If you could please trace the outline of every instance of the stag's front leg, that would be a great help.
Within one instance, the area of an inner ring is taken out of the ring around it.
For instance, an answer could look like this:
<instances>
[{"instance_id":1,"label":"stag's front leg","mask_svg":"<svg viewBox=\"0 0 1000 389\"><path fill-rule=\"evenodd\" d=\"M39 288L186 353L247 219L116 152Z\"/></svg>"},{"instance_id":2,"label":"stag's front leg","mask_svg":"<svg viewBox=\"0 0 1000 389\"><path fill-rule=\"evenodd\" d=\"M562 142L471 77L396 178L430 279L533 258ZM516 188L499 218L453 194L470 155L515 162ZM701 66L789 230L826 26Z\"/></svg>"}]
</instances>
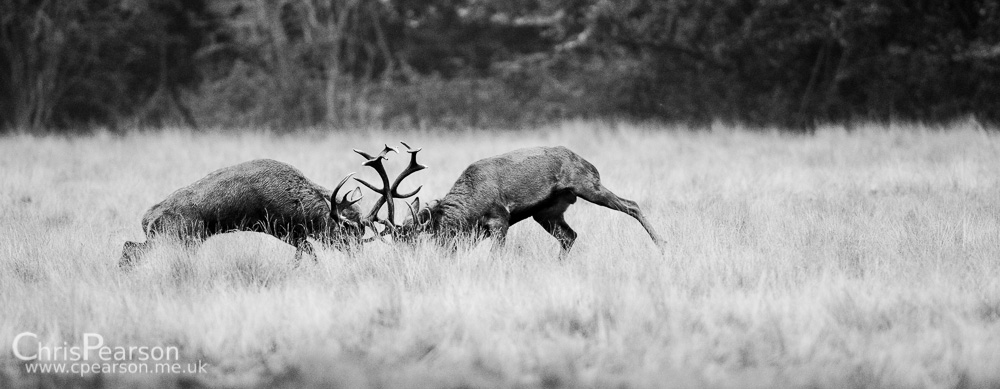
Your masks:
<instances>
[{"instance_id":1,"label":"stag's front leg","mask_svg":"<svg viewBox=\"0 0 1000 389\"><path fill-rule=\"evenodd\" d=\"M303 253L309 254L313 258L314 262L318 262L318 258L312 245L307 239L308 234L303 231L294 231L286 237L285 241L296 248L294 260L297 265L301 260Z\"/></svg>"},{"instance_id":2,"label":"stag's front leg","mask_svg":"<svg viewBox=\"0 0 1000 389\"><path fill-rule=\"evenodd\" d=\"M302 239L295 244L296 250L294 259L297 264L301 259L304 253L305 253L313 257L314 262L318 262L318 259L314 249L311 243L304 239Z\"/></svg>"},{"instance_id":3,"label":"stag's front leg","mask_svg":"<svg viewBox=\"0 0 1000 389\"><path fill-rule=\"evenodd\" d=\"M506 237L509 227L509 223L507 219L502 217L494 217L489 219L484 223L486 228L487 234L493 241L491 252L498 252L505 245Z\"/></svg>"}]
</instances>

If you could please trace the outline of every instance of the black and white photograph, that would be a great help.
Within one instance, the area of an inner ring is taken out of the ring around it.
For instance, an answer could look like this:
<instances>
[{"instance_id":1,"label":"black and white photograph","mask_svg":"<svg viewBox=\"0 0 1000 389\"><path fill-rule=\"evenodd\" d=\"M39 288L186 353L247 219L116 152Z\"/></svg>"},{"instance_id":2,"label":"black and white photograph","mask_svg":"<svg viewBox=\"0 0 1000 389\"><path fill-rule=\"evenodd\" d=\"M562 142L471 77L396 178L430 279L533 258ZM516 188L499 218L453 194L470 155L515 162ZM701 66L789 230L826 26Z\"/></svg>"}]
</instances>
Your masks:
<instances>
[{"instance_id":1,"label":"black and white photograph","mask_svg":"<svg viewBox=\"0 0 1000 389\"><path fill-rule=\"evenodd\" d=\"M1000 388L1000 0L0 0L0 389L421 388L736 388Z\"/></svg>"}]
</instances>

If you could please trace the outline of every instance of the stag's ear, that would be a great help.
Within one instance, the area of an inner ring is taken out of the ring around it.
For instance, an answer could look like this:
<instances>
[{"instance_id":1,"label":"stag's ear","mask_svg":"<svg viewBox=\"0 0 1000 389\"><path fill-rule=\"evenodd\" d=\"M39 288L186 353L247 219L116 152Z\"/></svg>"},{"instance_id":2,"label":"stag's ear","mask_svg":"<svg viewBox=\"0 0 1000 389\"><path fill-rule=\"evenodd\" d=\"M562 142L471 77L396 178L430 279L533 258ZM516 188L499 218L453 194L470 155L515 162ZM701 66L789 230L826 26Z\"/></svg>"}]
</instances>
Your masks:
<instances>
[{"instance_id":1,"label":"stag's ear","mask_svg":"<svg viewBox=\"0 0 1000 389\"><path fill-rule=\"evenodd\" d=\"M436 199L432 201L427 203L421 208L419 208L414 218L414 222L424 228L430 227L433 217L433 213L437 206L438 202Z\"/></svg>"}]
</instances>

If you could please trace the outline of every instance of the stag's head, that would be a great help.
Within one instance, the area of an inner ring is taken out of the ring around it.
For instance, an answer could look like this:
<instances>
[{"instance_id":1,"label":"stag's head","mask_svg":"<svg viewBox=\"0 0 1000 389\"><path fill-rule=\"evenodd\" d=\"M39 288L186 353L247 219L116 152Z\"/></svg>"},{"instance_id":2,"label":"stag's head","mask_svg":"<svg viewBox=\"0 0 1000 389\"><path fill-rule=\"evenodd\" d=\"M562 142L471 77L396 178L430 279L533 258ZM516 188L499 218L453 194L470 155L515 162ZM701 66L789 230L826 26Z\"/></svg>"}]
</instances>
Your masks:
<instances>
[{"instance_id":1,"label":"stag's head","mask_svg":"<svg viewBox=\"0 0 1000 389\"><path fill-rule=\"evenodd\" d=\"M438 200L433 200L426 204L421 204L419 198L415 198L413 202L406 204L410 213L399 228L401 236L408 239L412 239L421 234L427 232L432 232L440 219L441 213Z\"/></svg>"},{"instance_id":2,"label":"stag's head","mask_svg":"<svg viewBox=\"0 0 1000 389\"><path fill-rule=\"evenodd\" d=\"M360 207L356 204L363 198L358 187L339 198L338 194L343 186L355 173L352 172L342 179L333 191L330 198L331 210L330 236L342 237L348 240L358 240L365 234L365 226L362 219L362 213Z\"/></svg>"},{"instance_id":3,"label":"stag's head","mask_svg":"<svg viewBox=\"0 0 1000 389\"><path fill-rule=\"evenodd\" d=\"M355 178L359 183L375 192L381 196L367 215L362 218L362 223L369 225L378 236L391 234L397 239L410 237L410 229L395 223L395 199L405 199L415 196L423 186L419 186L414 190L407 193L399 193L399 186L404 179L415 172L425 169L426 166L419 164L416 159L420 149L414 149L403 142L399 142L406 148L405 152L410 154L409 164L395 179L391 184L383 162L387 160L386 155L391 152L398 153L396 149L387 145L383 149L377 156L355 149L354 151L366 159L364 165L372 168L380 177L382 186L378 187L359 178ZM387 209L386 218L381 218L378 213L384 204ZM374 224L381 224L386 227L380 234ZM416 214L412 207L411 214ZM419 200L415 202L419 205Z\"/></svg>"}]
</instances>

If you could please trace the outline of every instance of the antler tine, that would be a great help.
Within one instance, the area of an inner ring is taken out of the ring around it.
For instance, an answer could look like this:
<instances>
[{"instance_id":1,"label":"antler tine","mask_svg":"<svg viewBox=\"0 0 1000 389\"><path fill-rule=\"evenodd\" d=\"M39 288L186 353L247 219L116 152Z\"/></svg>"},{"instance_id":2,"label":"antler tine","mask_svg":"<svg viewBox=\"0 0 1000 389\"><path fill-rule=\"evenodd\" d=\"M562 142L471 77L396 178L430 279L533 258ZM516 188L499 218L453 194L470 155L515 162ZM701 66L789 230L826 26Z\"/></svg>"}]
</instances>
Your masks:
<instances>
[{"instance_id":1,"label":"antler tine","mask_svg":"<svg viewBox=\"0 0 1000 389\"><path fill-rule=\"evenodd\" d=\"M403 179L416 172L427 168L427 166L419 164L416 159L418 152L423 149L414 149L404 142L399 142L407 148L406 152L410 153L411 157L409 164L397 177L392 185L390 193L394 198L407 198L416 195L422 187L422 185L412 192L405 194L401 194L398 192L398 188Z\"/></svg>"},{"instance_id":2,"label":"antler tine","mask_svg":"<svg viewBox=\"0 0 1000 389\"><path fill-rule=\"evenodd\" d=\"M338 201L337 197L339 191L342 187L356 172L351 172L340 181L332 192L330 197L331 205L331 209L334 210L340 209L343 200ZM346 193L345 198L346 200Z\"/></svg>"},{"instance_id":3,"label":"antler tine","mask_svg":"<svg viewBox=\"0 0 1000 389\"><path fill-rule=\"evenodd\" d=\"M419 197L416 197L413 203L406 203L407 206L409 210L411 216L411 220L415 223L417 222L417 212L420 208L420 201Z\"/></svg>"},{"instance_id":4,"label":"antler tine","mask_svg":"<svg viewBox=\"0 0 1000 389\"><path fill-rule=\"evenodd\" d=\"M389 228L380 232L375 226L375 222L370 220L366 220L361 223L373 231L373 236L362 240L362 243L369 243L375 240L380 240L384 242L384 236L390 232Z\"/></svg>"},{"instance_id":5,"label":"antler tine","mask_svg":"<svg viewBox=\"0 0 1000 389\"><path fill-rule=\"evenodd\" d=\"M388 159L385 157L389 151L393 152L398 153L398 150L385 144L383 149L376 158L366 152L358 149L354 149L352 150L369 160L369 162L376 159Z\"/></svg>"},{"instance_id":6,"label":"antler tine","mask_svg":"<svg viewBox=\"0 0 1000 389\"><path fill-rule=\"evenodd\" d=\"M364 151L358 149L354 149L352 150L366 159L368 160L375 159L371 155Z\"/></svg>"},{"instance_id":7,"label":"antler tine","mask_svg":"<svg viewBox=\"0 0 1000 389\"><path fill-rule=\"evenodd\" d=\"M399 152L396 148L388 146L387 144L384 144L384 148L379 154L377 158L386 159L387 159L386 156L389 151L393 152L398 154Z\"/></svg>"},{"instance_id":8,"label":"antler tine","mask_svg":"<svg viewBox=\"0 0 1000 389\"><path fill-rule=\"evenodd\" d=\"M401 144L407 148L406 152L414 154L420 151L422 151L422 148L418 149L414 149L406 143L402 141L400 141Z\"/></svg>"},{"instance_id":9,"label":"antler tine","mask_svg":"<svg viewBox=\"0 0 1000 389\"><path fill-rule=\"evenodd\" d=\"M360 187L356 187L354 190L344 195L343 202L345 202L345 206L350 206L358 202L363 199L363 194L360 189ZM348 196L355 199L352 200L348 200ZM357 194L357 196L354 195Z\"/></svg>"}]
</instances>

